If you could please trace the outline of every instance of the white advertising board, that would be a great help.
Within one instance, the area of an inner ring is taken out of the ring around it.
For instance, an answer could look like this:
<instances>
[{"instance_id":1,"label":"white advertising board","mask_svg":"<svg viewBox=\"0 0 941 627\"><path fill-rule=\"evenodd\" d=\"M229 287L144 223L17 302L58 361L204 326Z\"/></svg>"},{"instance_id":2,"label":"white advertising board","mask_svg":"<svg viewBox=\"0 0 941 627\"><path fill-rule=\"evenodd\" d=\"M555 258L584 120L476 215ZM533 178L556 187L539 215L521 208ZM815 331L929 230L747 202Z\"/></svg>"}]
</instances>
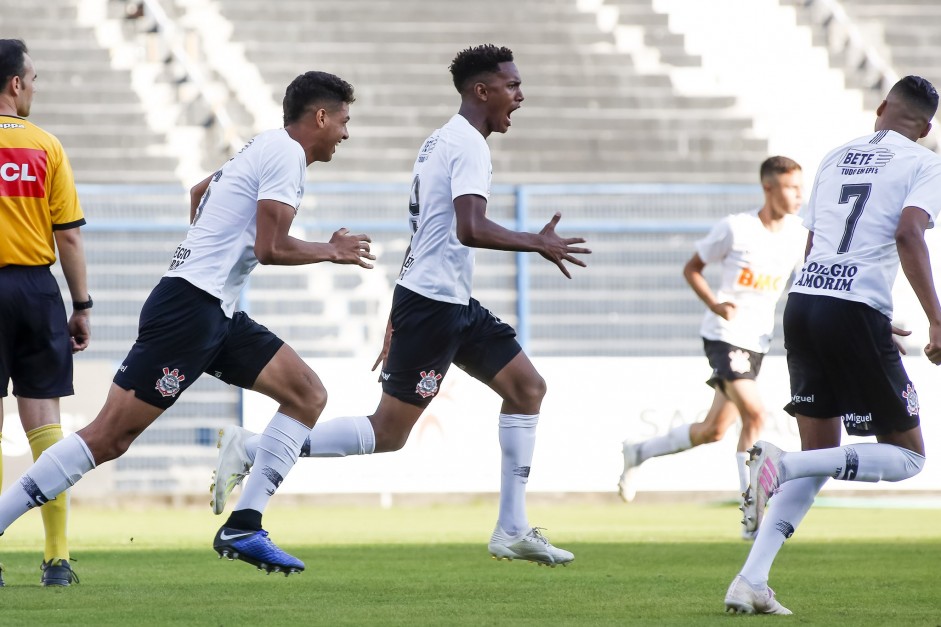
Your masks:
<instances>
[{"instance_id":1,"label":"white advertising board","mask_svg":"<svg viewBox=\"0 0 941 627\"><path fill-rule=\"evenodd\" d=\"M711 401L713 391L703 383L710 373L705 358L540 358L533 361L548 383L549 392L543 404L529 490L541 492L614 492L621 469L621 441L626 438L639 440L662 434L678 424L701 420ZM398 452L342 458L300 459L280 490L297 493L427 493L498 492L501 466L496 424L500 405L497 395L455 367L450 370L439 394L416 425L405 447ZM738 491L734 454L739 428L733 427L722 441L679 454L651 459L640 468L638 491ZM375 376L362 359L310 360L330 394L322 420L373 413L382 392ZM933 461L934 444L941 442L937 417L941 412L941 392L934 381L941 373L922 356L907 357L904 363L919 392L928 461L922 474L898 484L892 489L933 490L941 489L941 465ZM800 449L795 421L780 409L788 401L788 380L784 357L766 357L758 382L772 416L762 436L788 450ZM270 399L247 391L243 405L244 425L253 431L261 431L277 407ZM830 481L828 489L886 489L888 484ZM875 440L844 437L844 442Z\"/></svg>"}]
</instances>

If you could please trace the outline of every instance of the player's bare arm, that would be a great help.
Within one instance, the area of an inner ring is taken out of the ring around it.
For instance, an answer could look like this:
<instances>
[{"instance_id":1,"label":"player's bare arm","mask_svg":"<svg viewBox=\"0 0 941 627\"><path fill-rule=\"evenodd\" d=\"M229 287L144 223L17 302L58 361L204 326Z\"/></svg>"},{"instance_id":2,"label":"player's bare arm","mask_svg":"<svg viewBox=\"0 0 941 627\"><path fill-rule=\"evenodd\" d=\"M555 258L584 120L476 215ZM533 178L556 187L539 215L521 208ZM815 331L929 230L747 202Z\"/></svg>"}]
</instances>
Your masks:
<instances>
[{"instance_id":1,"label":"player's bare arm","mask_svg":"<svg viewBox=\"0 0 941 627\"><path fill-rule=\"evenodd\" d=\"M58 230L53 232L59 258L70 294L73 302L86 303L89 299L84 248L80 227L70 229ZM73 310L68 322L72 353L84 351L89 345L91 333L90 328L90 309Z\"/></svg>"},{"instance_id":2,"label":"player's bare arm","mask_svg":"<svg viewBox=\"0 0 941 627\"><path fill-rule=\"evenodd\" d=\"M895 236L901 266L928 319L929 325L929 334L928 343L923 350L928 358L933 364L941 364L941 308L933 280L928 249L924 237L924 233L930 223L930 214L917 207L906 207L902 212Z\"/></svg>"},{"instance_id":3,"label":"player's bare arm","mask_svg":"<svg viewBox=\"0 0 941 627\"><path fill-rule=\"evenodd\" d=\"M209 186L214 175L210 175L190 189L190 210L189 223L192 224L195 218L198 207L205 193Z\"/></svg>"},{"instance_id":4,"label":"player's bare arm","mask_svg":"<svg viewBox=\"0 0 941 627\"><path fill-rule=\"evenodd\" d=\"M254 247L255 256L262 265L302 265L327 261L339 264L354 264L370 270L374 266L368 262L376 259L370 252L370 239L368 235L362 234L351 235L345 227L334 232L329 242L325 243L300 240L289 235L289 230L296 212L292 206L273 200L260 200L258 204L256 241Z\"/></svg>"},{"instance_id":5,"label":"player's bare arm","mask_svg":"<svg viewBox=\"0 0 941 627\"><path fill-rule=\"evenodd\" d=\"M464 195L455 199L454 203L457 220L457 238L466 246L477 248L524 252L536 252L557 266L567 278L572 278L564 262L586 268L586 263L573 255L591 253L590 249L573 246L585 242L584 238L561 238L554 232L562 214L557 212L538 234L514 231L505 228L487 218L486 213L487 200L478 195Z\"/></svg>"},{"instance_id":6,"label":"player's bare arm","mask_svg":"<svg viewBox=\"0 0 941 627\"><path fill-rule=\"evenodd\" d=\"M726 320L730 320L735 316L736 306L733 302L718 302L703 274L706 264L698 253L694 253L684 267L683 272L684 277L695 293L710 311Z\"/></svg>"}]
</instances>

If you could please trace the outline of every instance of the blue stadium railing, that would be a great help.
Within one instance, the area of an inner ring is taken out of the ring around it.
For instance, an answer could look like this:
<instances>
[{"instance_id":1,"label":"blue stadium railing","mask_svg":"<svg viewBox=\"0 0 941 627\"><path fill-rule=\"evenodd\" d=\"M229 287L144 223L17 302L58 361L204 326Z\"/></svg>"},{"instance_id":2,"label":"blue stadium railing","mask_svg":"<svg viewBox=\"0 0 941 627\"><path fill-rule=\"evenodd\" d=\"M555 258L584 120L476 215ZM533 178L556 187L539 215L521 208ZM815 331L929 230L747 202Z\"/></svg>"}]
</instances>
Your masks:
<instances>
[{"instance_id":1,"label":"blue stadium railing","mask_svg":"<svg viewBox=\"0 0 941 627\"><path fill-rule=\"evenodd\" d=\"M539 231L556 209L566 213L560 227L563 235L576 234L586 237L591 248L592 237L693 235L703 233L722 215L755 207L761 200L760 186L755 185L666 184L541 184L495 185L491 192L491 217L507 227L529 231ZM181 239L187 227L188 196L181 187L155 185L79 185L79 193L89 219L85 230L91 233L177 234ZM406 209L409 189L406 183L308 183L305 192L305 202L315 202L326 197L333 198L334 211L319 211L311 220L303 210L296 221L297 227L329 233L341 227L354 231L408 237L408 225ZM521 345L528 346L531 334L531 283L530 254L519 253L515 255L516 325ZM358 208L365 200L374 210Z\"/></svg>"}]
</instances>

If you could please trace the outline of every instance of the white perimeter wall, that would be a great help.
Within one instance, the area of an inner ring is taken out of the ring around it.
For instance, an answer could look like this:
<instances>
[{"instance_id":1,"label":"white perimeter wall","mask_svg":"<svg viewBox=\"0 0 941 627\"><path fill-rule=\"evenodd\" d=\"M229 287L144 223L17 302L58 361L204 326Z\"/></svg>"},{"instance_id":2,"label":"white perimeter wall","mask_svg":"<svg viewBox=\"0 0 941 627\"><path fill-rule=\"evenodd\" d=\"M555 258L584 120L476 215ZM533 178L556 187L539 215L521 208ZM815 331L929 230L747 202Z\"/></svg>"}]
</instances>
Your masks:
<instances>
[{"instance_id":1,"label":"white perimeter wall","mask_svg":"<svg viewBox=\"0 0 941 627\"><path fill-rule=\"evenodd\" d=\"M713 391L703 383L710 373L705 357L651 358L547 358L533 360L550 387L543 408L529 490L543 492L613 492L622 467L620 444L624 438L642 439L661 434L680 423L701 420L711 401ZM339 459L302 459L287 478L280 491L299 493L404 493L495 492L499 489L500 456L497 436L498 396L456 368L452 368L439 394L414 429L405 448L394 453ZM639 491L738 491L734 459L737 426L722 441L676 455L652 459L640 468ZM365 360L311 360L330 394L322 419L372 413L381 391ZM938 370L922 356L906 357L905 365L919 392L928 459L924 472L891 488L905 490L937 490L941 485L941 464L935 461L941 439L937 417L941 410L941 390L937 385ZM773 416L763 437L787 449L800 449L794 421L780 409L788 401L788 382L784 357L768 357L758 381ZM261 431L275 409L274 403L255 393L246 393L244 405L245 426ZM826 489L888 489L890 484L831 481ZM845 442L874 440L870 438L845 438Z\"/></svg>"}]
</instances>

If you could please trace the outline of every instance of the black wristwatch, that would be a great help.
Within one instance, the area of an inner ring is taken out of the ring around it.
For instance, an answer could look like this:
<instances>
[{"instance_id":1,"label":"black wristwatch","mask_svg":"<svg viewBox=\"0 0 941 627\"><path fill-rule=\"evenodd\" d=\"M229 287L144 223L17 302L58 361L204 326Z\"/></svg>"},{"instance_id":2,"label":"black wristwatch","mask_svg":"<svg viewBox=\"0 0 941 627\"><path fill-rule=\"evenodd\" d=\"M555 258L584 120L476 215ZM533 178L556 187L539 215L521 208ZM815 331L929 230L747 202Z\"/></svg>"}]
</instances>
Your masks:
<instances>
[{"instance_id":1,"label":"black wristwatch","mask_svg":"<svg viewBox=\"0 0 941 627\"><path fill-rule=\"evenodd\" d=\"M73 301L73 311L78 311L91 309L93 306L93 301L90 293L88 296L88 300L83 302Z\"/></svg>"}]
</instances>

